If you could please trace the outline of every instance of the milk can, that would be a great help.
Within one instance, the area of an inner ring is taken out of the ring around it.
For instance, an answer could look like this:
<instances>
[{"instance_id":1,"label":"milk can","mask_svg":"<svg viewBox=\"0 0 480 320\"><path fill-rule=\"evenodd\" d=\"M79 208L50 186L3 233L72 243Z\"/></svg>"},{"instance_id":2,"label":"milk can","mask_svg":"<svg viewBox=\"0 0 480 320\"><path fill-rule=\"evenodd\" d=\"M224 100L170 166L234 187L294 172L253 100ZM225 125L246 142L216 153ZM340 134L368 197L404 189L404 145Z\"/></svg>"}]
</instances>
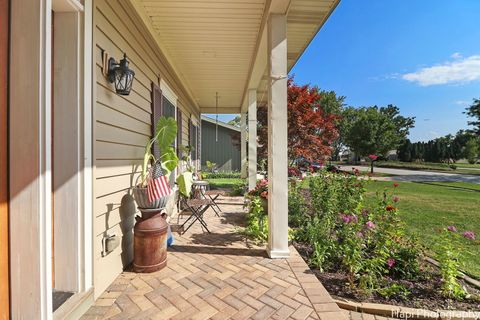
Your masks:
<instances>
[{"instance_id":1,"label":"milk can","mask_svg":"<svg viewBox=\"0 0 480 320\"><path fill-rule=\"evenodd\" d=\"M137 221L134 227L134 271L141 273L148 273L160 270L166 266L167 252L167 230L168 226L161 214L161 209L141 209L139 208L142 213L142 217L136 216Z\"/></svg>"}]
</instances>

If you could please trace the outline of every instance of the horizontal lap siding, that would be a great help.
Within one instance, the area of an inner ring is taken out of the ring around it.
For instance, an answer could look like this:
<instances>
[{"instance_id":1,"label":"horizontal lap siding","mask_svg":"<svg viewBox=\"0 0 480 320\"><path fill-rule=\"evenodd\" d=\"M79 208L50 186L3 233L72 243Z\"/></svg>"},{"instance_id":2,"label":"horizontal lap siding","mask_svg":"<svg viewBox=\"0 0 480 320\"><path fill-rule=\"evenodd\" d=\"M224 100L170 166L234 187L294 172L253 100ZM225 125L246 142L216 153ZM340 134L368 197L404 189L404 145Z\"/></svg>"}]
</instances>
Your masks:
<instances>
[{"instance_id":1,"label":"horizontal lap siding","mask_svg":"<svg viewBox=\"0 0 480 320\"><path fill-rule=\"evenodd\" d=\"M216 125L207 121L202 121L202 128L201 139L202 143L201 150L201 159L202 167L206 167L206 161L210 161L216 163L218 170L227 172L230 171L238 171L241 169L240 160L240 148L239 144L240 140L240 132L229 129L222 126L218 126L218 143L216 140ZM233 138L234 135L236 139Z\"/></svg>"},{"instance_id":2,"label":"horizontal lap siding","mask_svg":"<svg viewBox=\"0 0 480 320\"><path fill-rule=\"evenodd\" d=\"M95 177L94 191L95 195L94 206L94 273L95 297L99 296L133 259L133 234L134 216L138 213L131 194L131 188L135 185L140 173L145 144L148 140L151 132L151 82L158 83L159 78L165 79L179 97L178 104L183 114L182 139L183 144L188 143L188 120L194 110L184 91L172 77L172 72L137 19L121 1L110 1L100 0L96 2L95 19L95 36L96 46L94 52L96 82L95 125L94 129ZM105 78L102 73L102 50L108 52L110 56L118 60L126 52L135 76L132 91L128 97L115 94L114 87ZM119 237L119 247L102 258L102 239L110 234Z\"/></svg>"}]
</instances>

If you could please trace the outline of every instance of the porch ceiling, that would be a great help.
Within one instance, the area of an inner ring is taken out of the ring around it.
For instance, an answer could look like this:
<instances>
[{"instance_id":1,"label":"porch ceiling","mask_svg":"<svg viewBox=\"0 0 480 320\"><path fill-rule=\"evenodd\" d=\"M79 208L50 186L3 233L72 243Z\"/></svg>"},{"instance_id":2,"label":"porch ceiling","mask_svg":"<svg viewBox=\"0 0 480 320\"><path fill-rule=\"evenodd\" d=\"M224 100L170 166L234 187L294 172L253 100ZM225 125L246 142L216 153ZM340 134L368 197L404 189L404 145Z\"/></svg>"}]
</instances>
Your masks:
<instances>
[{"instance_id":1,"label":"porch ceiling","mask_svg":"<svg viewBox=\"0 0 480 320\"><path fill-rule=\"evenodd\" d=\"M218 113L236 113L240 112L248 88L261 88L266 86L265 74L266 66L266 16L279 8L288 8L288 61L290 70L313 37L333 10L339 0L244 0L130 0L146 24L156 33L155 37L161 49L177 72L179 77L190 91L202 112L215 112L215 92L220 93ZM281 2L284 6L277 6Z\"/></svg>"}]
</instances>

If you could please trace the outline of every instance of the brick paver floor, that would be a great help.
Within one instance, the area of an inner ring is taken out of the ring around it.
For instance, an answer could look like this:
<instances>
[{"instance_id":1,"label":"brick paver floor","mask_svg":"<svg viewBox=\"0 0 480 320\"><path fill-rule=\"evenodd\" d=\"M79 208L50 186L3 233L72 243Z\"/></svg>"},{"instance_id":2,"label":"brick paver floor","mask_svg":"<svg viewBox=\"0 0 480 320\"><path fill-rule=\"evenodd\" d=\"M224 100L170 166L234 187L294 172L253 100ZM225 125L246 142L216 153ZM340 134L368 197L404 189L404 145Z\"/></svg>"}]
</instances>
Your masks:
<instances>
[{"instance_id":1,"label":"brick paver floor","mask_svg":"<svg viewBox=\"0 0 480 320\"><path fill-rule=\"evenodd\" d=\"M316 277L312 274L303 260L292 247L290 259L269 259L266 255L265 249L249 243L239 231L243 224L245 215L242 198L223 197L220 199L222 210L221 217L216 217L211 208L206 214L206 220L211 233L204 232L198 222L185 234L181 235L175 232L175 245L168 250L168 266L160 271L148 274L138 274L126 271L119 276L81 319L261 319L303 319L338 320L348 319L349 314L340 310ZM179 222L186 218L181 216Z\"/></svg>"}]
</instances>

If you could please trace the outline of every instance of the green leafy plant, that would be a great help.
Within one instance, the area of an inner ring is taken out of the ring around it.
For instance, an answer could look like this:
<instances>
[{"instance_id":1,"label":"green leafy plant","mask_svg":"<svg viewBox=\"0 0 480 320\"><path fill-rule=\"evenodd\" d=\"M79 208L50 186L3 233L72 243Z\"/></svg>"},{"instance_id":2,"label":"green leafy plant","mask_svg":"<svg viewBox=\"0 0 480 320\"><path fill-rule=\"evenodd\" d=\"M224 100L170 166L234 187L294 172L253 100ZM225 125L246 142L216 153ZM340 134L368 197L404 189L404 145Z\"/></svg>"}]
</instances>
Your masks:
<instances>
[{"instance_id":1,"label":"green leafy plant","mask_svg":"<svg viewBox=\"0 0 480 320\"><path fill-rule=\"evenodd\" d=\"M171 117L161 117L158 121L155 128L155 134L147 143L145 149L142 170L140 186L145 186L147 181L149 168L152 163L159 162L161 163L162 168L167 176L175 169L178 164L178 159L175 150L172 146L177 134L177 124L175 119ZM156 142L161 154L158 159L154 155L152 152L152 147Z\"/></svg>"},{"instance_id":2,"label":"green leafy plant","mask_svg":"<svg viewBox=\"0 0 480 320\"><path fill-rule=\"evenodd\" d=\"M249 199L247 218L245 230L245 234L251 239L256 242L261 243L265 242L268 238L268 226L267 215L265 211L263 206L262 201L259 196L251 196Z\"/></svg>"},{"instance_id":3,"label":"green leafy plant","mask_svg":"<svg viewBox=\"0 0 480 320\"><path fill-rule=\"evenodd\" d=\"M303 223L306 218L306 209L305 200L300 191L300 186L296 181L292 180L289 185L288 202L288 219L290 227L300 227Z\"/></svg>"},{"instance_id":4,"label":"green leafy plant","mask_svg":"<svg viewBox=\"0 0 480 320\"><path fill-rule=\"evenodd\" d=\"M178 148L180 148L182 155L183 155L181 159L184 165L185 172L189 172L193 174L196 174L196 168L191 158L191 153L193 150L195 148L189 145L182 145Z\"/></svg>"},{"instance_id":5,"label":"green leafy plant","mask_svg":"<svg viewBox=\"0 0 480 320\"><path fill-rule=\"evenodd\" d=\"M468 294L458 281L458 279L461 273L460 270L461 266L460 261L461 241L462 239L455 226L449 226L441 230L441 240L438 245L439 247L437 258L440 265L440 271L442 279L442 284L441 291L444 296L461 300L465 298ZM468 240L475 240L475 234L470 231L466 231L461 235Z\"/></svg>"},{"instance_id":6,"label":"green leafy plant","mask_svg":"<svg viewBox=\"0 0 480 320\"><path fill-rule=\"evenodd\" d=\"M395 297L395 298L399 298L403 300L407 300L411 292L407 287L401 284L398 284L394 283L392 284L388 284L388 286L383 287L376 290L378 294L388 299Z\"/></svg>"},{"instance_id":7,"label":"green leafy plant","mask_svg":"<svg viewBox=\"0 0 480 320\"><path fill-rule=\"evenodd\" d=\"M216 168L217 164L208 160L206 161L206 165L208 172L214 172L214 171Z\"/></svg>"},{"instance_id":8,"label":"green leafy plant","mask_svg":"<svg viewBox=\"0 0 480 320\"><path fill-rule=\"evenodd\" d=\"M354 170L350 173L336 173L323 171L317 176L311 177L309 183L312 206L312 216L306 215L305 221L299 221L300 225L296 234L296 240L311 244L310 265L321 270L328 270L332 268L343 270L346 274L351 286L369 292L379 289L386 274L393 278L408 279L413 279L420 274L418 260L420 252L415 240L406 236L405 226L399 217L396 205L400 198L390 194L390 190L385 190L377 195L377 201L367 209L364 204L367 181L363 177L359 179L359 172ZM295 212L297 199L294 188L291 197L293 201L292 211Z\"/></svg>"}]
</instances>

